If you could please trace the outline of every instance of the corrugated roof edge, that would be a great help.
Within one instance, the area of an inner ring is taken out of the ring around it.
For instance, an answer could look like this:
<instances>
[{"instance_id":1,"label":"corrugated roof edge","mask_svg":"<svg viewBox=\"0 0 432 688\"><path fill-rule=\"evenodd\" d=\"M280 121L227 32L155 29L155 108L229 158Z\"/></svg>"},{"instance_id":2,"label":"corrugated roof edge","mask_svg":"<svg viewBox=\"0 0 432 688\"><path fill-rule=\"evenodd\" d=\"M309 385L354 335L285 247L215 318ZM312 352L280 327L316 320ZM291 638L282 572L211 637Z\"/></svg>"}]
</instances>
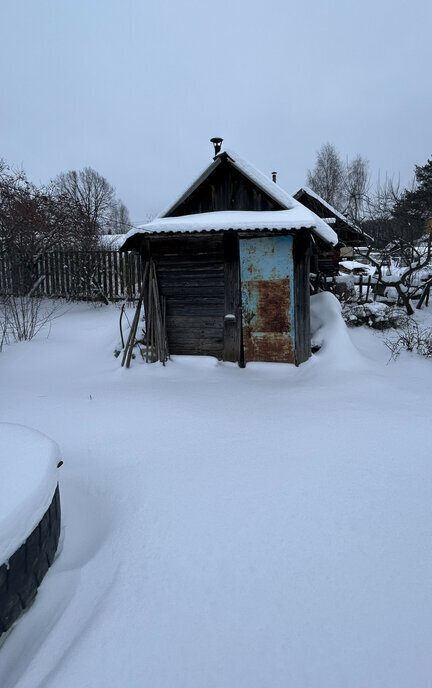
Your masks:
<instances>
[{"instance_id":1,"label":"corrugated roof edge","mask_svg":"<svg viewBox=\"0 0 432 688\"><path fill-rule=\"evenodd\" d=\"M327 243L331 245L336 245L338 241L337 235L331 227L324 222L318 223L315 215L299 202L294 208L277 211L218 211L206 213L155 219L155 220L130 231L125 237L122 247L136 234L153 235L171 233L179 234L186 233L203 233L211 231L237 231L280 230L297 231L301 229L309 229Z\"/></svg>"},{"instance_id":2,"label":"corrugated roof edge","mask_svg":"<svg viewBox=\"0 0 432 688\"><path fill-rule=\"evenodd\" d=\"M254 226L238 228L238 227L215 228L182 230L162 230L144 225L132 230L125 235L122 244L118 245L118 250L124 249L126 243L132 238L138 235L156 236L165 235L172 235L183 236L193 234L200 234L221 233L229 231L242 232L252 231L257 232L269 231L274 232L309 230L316 234L327 243L332 246L336 246L338 239L336 233L328 226L334 237L331 241L329 237L325 237L316 231L315 224L311 224L285 228L267 226L255 227Z\"/></svg>"},{"instance_id":3,"label":"corrugated roof edge","mask_svg":"<svg viewBox=\"0 0 432 688\"><path fill-rule=\"evenodd\" d=\"M143 230L132 233L130 237L126 235L124 243L125 243L127 238L130 238L139 234L154 236L168 235L185 236L192 234L220 234L231 231L240 233L245 232L294 232L304 230L313 231L313 226L303 226L289 228L271 227L272 226L263 227L244 227L240 229L235 227L227 227L223 229L219 228L190 230L186 231L176 230L167 230L159 231Z\"/></svg>"}]
</instances>

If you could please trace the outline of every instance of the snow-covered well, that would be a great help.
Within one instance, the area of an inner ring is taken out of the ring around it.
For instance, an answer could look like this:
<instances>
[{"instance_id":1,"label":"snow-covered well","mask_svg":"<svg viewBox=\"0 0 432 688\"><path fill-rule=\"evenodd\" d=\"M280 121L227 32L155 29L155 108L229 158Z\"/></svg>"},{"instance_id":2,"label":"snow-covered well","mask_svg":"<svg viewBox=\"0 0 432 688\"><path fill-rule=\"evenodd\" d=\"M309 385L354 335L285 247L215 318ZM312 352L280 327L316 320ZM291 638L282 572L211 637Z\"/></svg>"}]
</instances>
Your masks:
<instances>
[{"instance_id":1,"label":"snow-covered well","mask_svg":"<svg viewBox=\"0 0 432 688\"><path fill-rule=\"evenodd\" d=\"M56 488L58 476L57 466L60 456L60 451L56 443L40 432L21 425L10 423L0 423L0 565L4 563L23 543L40 521L50 505Z\"/></svg>"},{"instance_id":2,"label":"snow-covered well","mask_svg":"<svg viewBox=\"0 0 432 688\"><path fill-rule=\"evenodd\" d=\"M42 581L54 560L59 541L61 517L59 490L57 482L57 465L59 454L58 446L44 435L27 427L10 423L0 423L0 641L3 645L8 633L25 611L31 607ZM41 635L42 628L36 632Z\"/></svg>"}]
</instances>

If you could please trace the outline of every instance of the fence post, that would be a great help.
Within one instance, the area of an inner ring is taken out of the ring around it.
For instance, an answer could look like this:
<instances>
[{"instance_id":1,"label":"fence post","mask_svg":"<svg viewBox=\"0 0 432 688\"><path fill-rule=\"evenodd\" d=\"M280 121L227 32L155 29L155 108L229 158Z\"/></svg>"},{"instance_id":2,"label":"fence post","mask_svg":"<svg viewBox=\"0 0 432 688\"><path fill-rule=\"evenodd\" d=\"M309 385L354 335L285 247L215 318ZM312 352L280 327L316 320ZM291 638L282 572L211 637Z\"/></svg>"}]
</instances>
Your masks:
<instances>
[{"instance_id":1,"label":"fence post","mask_svg":"<svg viewBox=\"0 0 432 688\"><path fill-rule=\"evenodd\" d=\"M371 285L371 275L369 274L367 285L366 296L365 301L367 302L369 297L369 293Z\"/></svg>"}]
</instances>

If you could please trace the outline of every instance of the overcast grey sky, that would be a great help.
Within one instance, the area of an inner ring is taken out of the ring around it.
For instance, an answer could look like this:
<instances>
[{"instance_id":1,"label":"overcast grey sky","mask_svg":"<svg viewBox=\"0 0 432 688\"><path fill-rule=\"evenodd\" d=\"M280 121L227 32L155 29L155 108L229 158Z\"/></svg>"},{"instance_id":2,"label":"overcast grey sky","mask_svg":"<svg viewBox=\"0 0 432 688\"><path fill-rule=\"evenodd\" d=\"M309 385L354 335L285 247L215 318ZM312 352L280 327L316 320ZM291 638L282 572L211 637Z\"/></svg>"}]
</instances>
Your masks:
<instances>
[{"instance_id":1,"label":"overcast grey sky","mask_svg":"<svg viewBox=\"0 0 432 688\"><path fill-rule=\"evenodd\" d=\"M400 173L403 183L411 179L414 163L422 164L432 154L431 135L432 113L432 3L428 0L366 0L362 2L257 0L182 1L104 0L0 0L1 87L0 92L0 155L10 163L23 166L32 180L44 183L61 171L91 166L108 178L128 207L134 221L145 221L147 214L155 214L176 197L211 160L210 136L223 136L226 147L236 150L266 173L278 170L278 181L291 193L301 186L322 142L333 142L344 157L358 153L368 158L374 171Z\"/></svg>"}]
</instances>

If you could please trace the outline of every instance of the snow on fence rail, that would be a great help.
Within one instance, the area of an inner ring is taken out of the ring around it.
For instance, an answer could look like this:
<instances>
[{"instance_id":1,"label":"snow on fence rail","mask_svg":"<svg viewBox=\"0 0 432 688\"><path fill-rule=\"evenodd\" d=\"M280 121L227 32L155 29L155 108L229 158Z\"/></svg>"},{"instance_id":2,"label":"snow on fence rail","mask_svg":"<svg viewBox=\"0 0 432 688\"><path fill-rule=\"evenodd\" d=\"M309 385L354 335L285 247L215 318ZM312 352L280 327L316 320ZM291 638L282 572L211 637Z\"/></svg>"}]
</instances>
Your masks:
<instances>
[{"instance_id":1,"label":"snow on fence rail","mask_svg":"<svg viewBox=\"0 0 432 688\"><path fill-rule=\"evenodd\" d=\"M376 276L358 275L321 276L315 287L318 291L318 287L326 291L335 291L338 284L349 283L356 289L358 302L368 301L370 297L375 301L377 297L382 297L386 295L386 290L389 285L385 280L381 282ZM417 308L421 308L423 304L428 308L430 296L431 284L427 283L423 275L420 273L410 275L405 286L409 290L409 298L418 301Z\"/></svg>"},{"instance_id":2,"label":"snow on fence rail","mask_svg":"<svg viewBox=\"0 0 432 688\"><path fill-rule=\"evenodd\" d=\"M96 250L91 252L73 251L56 251L43 254L36 258L32 266L16 265L5 255L0 261L0 293L4 295L14 295L31 294L52 297L60 297L81 300L117 300L138 298L142 276L141 259L137 254L108 250Z\"/></svg>"}]
</instances>

